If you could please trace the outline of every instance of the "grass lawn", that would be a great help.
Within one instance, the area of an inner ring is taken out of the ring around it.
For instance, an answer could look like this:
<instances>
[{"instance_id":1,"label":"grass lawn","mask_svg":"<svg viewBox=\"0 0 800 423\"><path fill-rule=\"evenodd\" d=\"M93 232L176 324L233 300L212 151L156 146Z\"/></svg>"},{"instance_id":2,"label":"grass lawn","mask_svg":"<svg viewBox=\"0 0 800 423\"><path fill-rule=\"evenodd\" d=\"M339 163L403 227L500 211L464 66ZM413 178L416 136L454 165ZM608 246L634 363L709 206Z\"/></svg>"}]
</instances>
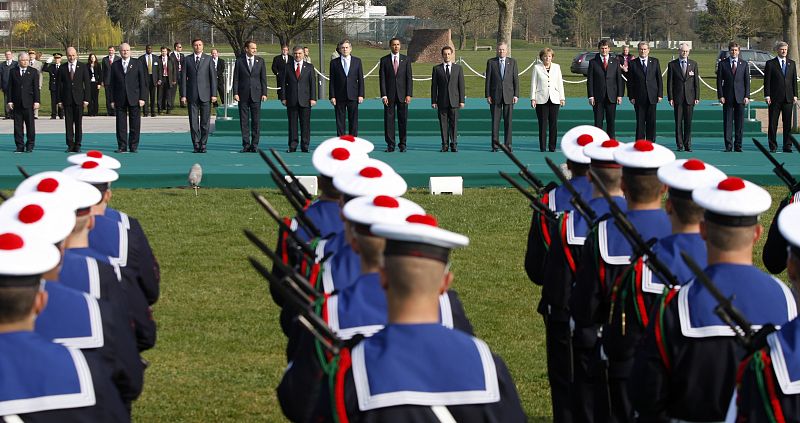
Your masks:
<instances>
[{"instance_id":1,"label":"grass lawn","mask_svg":"<svg viewBox=\"0 0 800 423\"><path fill-rule=\"evenodd\" d=\"M285 339L278 325L278 310L269 297L266 284L244 260L248 254L267 261L242 235L242 228L249 228L273 245L277 228L255 203L246 190L203 189L197 198L191 190L170 189L148 190L116 190L112 204L141 220L162 268L162 294L154 312L160 328L157 347L144 355L152 364L147 372L145 392L134 406L134 420L148 422L197 421L283 421L274 392L283 371ZM491 348L505 359L516 382L525 409L532 421L550 421L550 405L546 370L542 319L534 312L541 291L528 280L522 266L530 213L522 196L512 189L467 189L464 196L432 196L422 191L412 191L406 196L439 218L442 227L469 235L471 246L453 253L454 289L458 290L477 335L487 341ZM784 187L771 187L774 206L761 220L768 225L779 200L785 193ZM274 190L266 190L265 196L285 214L289 208ZM760 264L760 245L756 262Z\"/></svg>"}]
</instances>

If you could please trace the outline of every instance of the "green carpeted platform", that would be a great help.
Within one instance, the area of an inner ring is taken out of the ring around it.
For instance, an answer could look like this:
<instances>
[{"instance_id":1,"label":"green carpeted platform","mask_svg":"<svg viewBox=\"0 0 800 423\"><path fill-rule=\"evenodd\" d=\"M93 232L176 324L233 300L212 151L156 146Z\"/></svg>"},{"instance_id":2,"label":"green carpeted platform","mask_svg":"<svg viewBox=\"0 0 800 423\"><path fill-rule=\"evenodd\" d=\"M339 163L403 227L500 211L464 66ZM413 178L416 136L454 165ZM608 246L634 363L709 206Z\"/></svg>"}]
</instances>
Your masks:
<instances>
[{"instance_id":1,"label":"green carpeted platform","mask_svg":"<svg viewBox=\"0 0 800 423\"><path fill-rule=\"evenodd\" d=\"M465 108L460 111L459 133L464 136L482 136L490 133L490 113L485 99L467 99ZM436 111L432 109L428 98L417 98L412 101L409 112L409 136L439 136L439 124ZM693 134L698 137L715 137L722 132L722 108L711 101L704 101L695 107L693 119ZM383 107L380 100L371 99L359 106L359 134L378 140L383 139ZM287 138L288 126L285 108L276 99L262 103L261 121L262 135ZM570 98L559 114L559 128L562 133L574 126L593 122L592 110L586 98ZM531 108L529 99L523 97L514 110L514 134L524 136L539 134L535 110ZM328 100L324 100L312 109L312 135L322 135L335 133L334 109ZM617 137L633 137L635 133L635 117L632 104L626 98L617 110ZM674 137L674 117L673 110L665 99L657 108L657 131L659 136ZM233 119L226 121L218 120L215 136L240 135L238 107L229 107L226 113ZM755 136L760 133L760 122L745 120L744 135ZM223 116L224 108L217 108L217 116ZM766 107L765 103L760 103L757 107Z\"/></svg>"},{"instance_id":2,"label":"green carpeted platform","mask_svg":"<svg viewBox=\"0 0 800 423\"><path fill-rule=\"evenodd\" d=\"M192 155L189 134L173 134L146 134L142 136L138 154L115 155L122 161L121 178L114 186L137 188L185 186L190 167L195 163L201 163L204 171L202 187L260 187L271 186L266 166L257 154L239 154L240 136L212 136L209 141L209 153ZM498 169L515 173L515 168L503 153L490 153L488 137L466 136L461 138L458 153L439 153L439 136L414 136L409 139L409 152L384 153L381 139L376 139L376 151L370 156L387 162L405 177L411 187L427 187L430 176L463 176L466 187L501 186L507 185L497 174ZM722 137L695 138L695 151L691 153L678 153L678 157L695 157L721 167L727 173L740 176L762 184L779 184L768 163L747 137L743 153L722 153ZM19 183L20 177L15 165L21 165L30 173L48 170L58 170L67 166L63 135L38 135L36 150L31 154L14 154L12 141L7 136L0 149L0 190L10 190ZM544 180L553 179L542 157L548 156L559 162L564 160L560 153L538 153L538 141L531 134L515 137L514 152ZM84 151L95 148L110 153L116 146L114 134L86 134L84 138ZM296 153L282 155L298 175L314 175L315 171L311 165L311 154ZM778 159L787 163L787 167L794 175L800 175L800 154L779 154ZM273 147L282 152L286 149L285 137L262 137L261 148ZM670 147L674 142L673 137L665 135L659 140ZM327 137L317 135L312 138L312 149ZM632 141L632 137L621 137L623 141ZM760 139L766 143L766 136L761 134Z\"/></svg>"}]
</instances>

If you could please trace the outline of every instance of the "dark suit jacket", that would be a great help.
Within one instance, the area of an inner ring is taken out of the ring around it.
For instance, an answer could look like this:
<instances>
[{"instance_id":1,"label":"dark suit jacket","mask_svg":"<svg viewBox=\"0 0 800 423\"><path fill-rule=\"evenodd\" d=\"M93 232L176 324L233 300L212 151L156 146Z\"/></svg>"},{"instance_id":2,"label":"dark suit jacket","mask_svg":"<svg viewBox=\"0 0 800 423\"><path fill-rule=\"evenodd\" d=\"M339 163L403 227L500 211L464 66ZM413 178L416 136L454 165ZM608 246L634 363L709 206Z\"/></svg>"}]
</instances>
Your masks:
<instances>
[{"instance_id":1,"label":"dark suit jacket","mask_svg":"<svg viewBox=\"0 0 800 423\"><path fill-rule=\"evenodd\" d=\"M9 75L9 98L5 101L13 103L15 108L23 108L28 109L32 108L34 103L40 103L39 74L37 70L29 66L26 70L23 77L21 76L19 68L15 68Z\"/></svg>"},{"instance_id":2,"label":"dark suit jacket","mask_svg":"<svg viewBox=\"0 0 800 423\"><path fill-rule=\"evenodd\" d=\"M463 71L459 64L451 64L451 73L449 83L447 78L444 63L434 66L432 73L431 92L431 102L439 107L448 106L454 108L458 108L460 103L465 103L465 88Z\"/></svg>"},{"instance_id":3,"label":"dark suit jacket","mask_svg":"<svg viewBox=\"0 0 800 423\"><path fill-rule=\"evenodd\" d=\"M150 77L153 85L156 85L159 79L162 72L161 66L161 58L160 54L152 54L152 76L148 73L146 57L146 54L141 55L139 58L143 68L143 71L146 77Z\"/></svg>"},{"instance_id":4,"label":"dark suit jacket","mask_svg":"<svg viewBox=\"0 0 800 423\"><path fill-rule=\"evenodd\" d=\"M687 68L686 75L684 75L680 65L680 59L676 59L668 63L667 82L667 96L669 100L679 104L694 104L694 101L700 99L700 93L699 80L700 76L697 62L687 58Z\"/></svg>"},{"instance_id":5,"label":"dark suit jacket","mask_svg":"<svg viewBox=\"0 0 800 423\"><path fill-rule=\"evenodd\" d=\"M485 97L492 97L493 103L501 101L505 104L513 104L513 97L519 97L519 85L517 65L516 61L512 58L506 56L505 74L505 78L501 79L499 58L495 57L487 61L485 87Z\"/></svg>"},{"instance_id":6,"label":"dark suit jacket","mask_svg":"<svg viewBox=\"0 0 800 423\"><path fill-rule=\"evenodd\" d=\"M145 72L137 59L131 58L129 60L127 73L123 71L122 60L117 61L112 65L108 79L115 105L125 104L137 107L139 106L139 100L145 101L147 96L148 90Z\"/></svg>"},{"instance_id":7,"label":"dark suit jacket","mask_svg":"<svg viewBox=\"0 0 800 423\"><path fill-rule=\"evenodd\" d=\"M331 59L329 69L330 73L329 88L329 99L335 98L339 101L354 100L365 96L364 77L362 64L359 58L351 55L349 70L346 76L341 58Z\"/></svg>"},{"instance_id":8,"label":"dark suit jacket","mask_svg":"<svg viewBox=\"0 0 800 423\"><path fill-rule=\"evenodd\" d=\"M252 71L248 67L247 55L245 55L236 60L233 78L233 85L232 89L233 95L239 95L239 102L252 103L261 102L261 97L267 95L266 62L259 56L254 56Z\"/></svg>"},{"instance_id":9,"label":"dark suit jacket","mask_svg":"<svg viewBox=\"0 0 800 423\"><path fill-rule=\"evenodd\" d=\"M57 91L58 87L57 86L57 74L61 67L65 66L66 61L56 66L55 62L49 64L45 63L43 67L43 72L49 72L49 78L48 87L50 91Z\"/></svg>"},{"instance_id":10,"label":"dark suit jacket","mask_svg":"<svg viewBox=\"0 0 800 423\"><path fill-rule=\"evenodd\" d=\"M392 55L390 54L380 58L379 73L379 77L380 95L396 101L404 101L406 96L413 97L413 78L411 62L405 55L399 54L397 74L395 76L392 60Z\"/></svg>"},{"instance_id":11,"label":"dark suit jacket","mask_svg":"<svg viewBox=\"0 0 800 423\"><path fill-rule=\"evenodd\" d=\"M180 78L181 95L186 97L188 102L209 102L211 97L217 97L217 76L216 71L213 67L211 56L204 54L201 55L199 64L195 64L195 55L193 54L185 57L183 70L184 78Z\"/></svg>"},{"instance_id":12,"label":"dark suit jacket","mask_svg":"<svg viewBox=\"0 0 800 423\"><path fill-rule=\"evenodd\" d=\"M279 94L279 98L286 101L286 107L310 107L310 100L317 100L317 81L314 66L310 63L303 61L299 79L296 76L294 65L294 60L291 60L279 75L281 79Z\"/></svg>"},{"instance_id":13,"label":"dark suit jacket","mask_svg":"<svg viewBox=\"0 0 800 423\"><path fill-rule=\"evenodd\" d=\"M0 87L5 93L8 89L8 84L10 76L10 70L18 66L17 61L12 60L11 65L7 65L6 61L0 62Z\"/></svg>"},{"instance_id":14,"label":"dark suit jacket","mask_svg":"<svg viewBox=\"0 0 800 423\"><path fill-rule=\"evenodd\" d=\"M717 91L718 98L724 97L727 102L733 100L737 103L743 103L745 98L749 98L750 88L750 76L748 63L737 57L737 66L736 75L733 74L730 59L726 58L719 62L717 70Z\"/></svg>"},{"instance_id":15,"label":"dark suit jacket","mask_svg":"<svg viewBox=\"0 0 800 423\"><path fill-rule=\"evenodd\" d=\"M273 58L271 68L273 74L277 77L279 77L279 75L285 68L287 64L293 62L294 60L291 54L289 54L286 61L284 61L282 55L277 55Z\"/></svg>"},{"instance_id":16,"label":"dark suit jacket","mask_svg":"<svg viewBox=\"0 0 800 423\"><path fill-rule=\"evenodd\" d=\"M218 87L220 86L224 86L224 74L226 66L225 60L221 58L217 58L217 64L215 70L217 77L217 83ZM214 66L212 57L212 67Z\"/></svg>"},{"instance_id":17,"label":"dark suit jacket","mask_svg":"<svg viewBox=\"0 0 800 423\"><path fill-rule=\"evenodd\" d=\"M628 92L629 98L639 101L648 100L650 104L656 104L659 97L663 97L663 83L661 73L660 64L657 58L651 57L647 57L647 72L645 75L640 56L636 57L633 61L629 62L629 67L627 75L628 81Z\"/></svg>"},{"instance_id":18,"label":"dark suit jacket","mask_svg":"<svg viewBox=\"0 0 800 423\"><path fill-rule=\"evenodd\" d=\"M69 66L68 62L61 65L56 76L56 80L58 95L58 101L66 105L82 105L83 101L88 101L91 82L90 81L91 77L86 63L76 62L74 76L70 79Z\"/></svg>"},{"instance_id":19,"label":"dark suit jacket","mask_svg":"<svg viewBox=\"0 0 800 423\"><path fill-rule=\"evenodd\" d=\"M780 66L779 60L777 57L766 62L764 80L764 97L770 97L772 102L785 103L792 103L794 97L797 97L797 74L795 62L790 59L786 58L786 75L784 76Z\"/></svg>"},{"instance_id":20,"label":"dark suit jacket","mask_svg":"<svg viewBox=\"0 0 800 423\"><path fill-rule=\"evenodd\" d=\"M609 54L607 69L603 70L603 63L599 54L590 60L587 79L587 90L589 98L594 97L596 102L605 101L616 102L617 98L624 96L625 87L623 83L621 68L617 58Z\"/></svg>"},{"instance_id":21,"label":"dark suit jacket","mask_svg":"<svg viewBox=\"0 0 800 423\"><path fill-rule=\"evenodd\" d=\"M109 63L109 55L104 55L101 61L102 74L104 78L102 83L106 85L110 83L109 82L111 63ZM114 60L115 62L121 59L120 57L115 55Z\"/></svg>"},{"instance_id":22,"label":"dark suit jacket","mask_svg":"<svg viewBox=\"0 0 800 423\"><path fill-rule=\"evenodd\" d=\"M171 87L177 85L180 91L180 95L183 96L184 90L183 92L184 84L180 81L185 79L185 57L183 53L178 54L177 59L175 53L176 52L170 52L168 61L169 65L168 73Z\"/></svg>"}]
</instances>

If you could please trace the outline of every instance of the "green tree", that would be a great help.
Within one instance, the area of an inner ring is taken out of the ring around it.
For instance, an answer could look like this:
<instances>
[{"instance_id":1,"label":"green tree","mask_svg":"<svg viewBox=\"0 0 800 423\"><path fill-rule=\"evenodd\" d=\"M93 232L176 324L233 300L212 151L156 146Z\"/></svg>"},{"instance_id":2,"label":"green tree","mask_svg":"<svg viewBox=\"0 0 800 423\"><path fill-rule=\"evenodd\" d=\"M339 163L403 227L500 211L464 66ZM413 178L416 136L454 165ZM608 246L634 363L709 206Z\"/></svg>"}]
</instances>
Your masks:
<instances>
[{"instance_id":1,"label":"green tree","mask_svg":"<svg viewBox=\"0 0 800 423\"><path fill-rule=\"evenodd\" d=\"M743 37L751 35L753 31L750 25L749 19L751 10L748 4L738 0L708 0L707 5L708 10L698 15L698 27L696 31L703 41L717 43L725 43Z\"/></svg>"},{"instance_id":2,"label":"green tree","mask_svg":"<svg viewBox=\"0 0 800 423\"><path fill-rule=\"evenodd\" d=\"M87 33L97 21L95 10L106 10L107 6L105 0L31 0L31 7L32 21L43 31L51 37L59 42L64 49L70 46L80 46L79 41L83 35Z\"/></svg>"},{"instance_id":3,"label":"green tree","mask_svg":"<svg viewBox=\"0 0 800 423\"><path fill-rule=\"evenodd\" d=\"M161 4L162 9L167 15L169 20L180 23L201 22L214 27L224 35L235 53L243 50L244 42L250 39L261 24L258 18L262 10L262 0L164 0Z\"/></svg>"},{"instance_id":4,"label":"green tree","mask_svg":"<svg viewBox=\"0 0 800 423\"><path fill-rule=\"evenodd\" d=\"M142 14L147 4L147 0L107 0L108 6L108 16L112 22L119 25L123 31L124 39L130 42L134 40L138 31L142 26Z\"/></svg>"},{"instance_id":5,"label":"green tree","mask_svg":"<svg viewBox=\"0 0 800 423\"><path fill-rule=\"evenodd\" d=\"M597 4L589 0L555 0L554 6L555 10L552 22L555 27L554 35L564 40L571 39L576 47L587 47L590 43L593 32L594 23L593 18L595 15L594 10Z\"/></svg>"}]
</instances>

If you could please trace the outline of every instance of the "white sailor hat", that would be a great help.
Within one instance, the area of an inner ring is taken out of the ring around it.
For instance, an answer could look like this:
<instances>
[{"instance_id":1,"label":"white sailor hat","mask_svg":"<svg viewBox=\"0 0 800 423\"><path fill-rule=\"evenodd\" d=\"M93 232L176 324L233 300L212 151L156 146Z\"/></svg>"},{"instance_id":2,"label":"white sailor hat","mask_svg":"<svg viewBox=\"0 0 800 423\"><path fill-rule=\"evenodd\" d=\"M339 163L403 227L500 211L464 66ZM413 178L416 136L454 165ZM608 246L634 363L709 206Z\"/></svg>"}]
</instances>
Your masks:
<instances>
[{"instance_id":1,"label":"white sailor hat","mask_svg":"<svg viewBox=\"0 0 800 423\"><path fill-rule=\"evenodd\" d=\"M796 256L800 258L800 223L800 203L793 203L786 206L781 212L778 217L778 228L781 234L787 241Z\"/></svg>"},{"instance_id":2,"label":"white sailor hat","mask_svg":"<svg viewBox=\"0 0 800 423\"><path fill-rule=\"evenodd\" d=\"M627 145L614 139L610 139L599 143L594 142L584 147L583 152L591 161L591 165L595 167L601 167L620 168L621 166L614 160L614 151Z\"/></svg>"},{"instance_id":3,"label":"white sailor hat","mask_svg":"<svg viewBox=\"0 0 800 423\"><path fill-rule=\"evenodd\" d=\"M11 276L32 276L44 274L57 266L61 259L60 251L53 243L49 243L26 233L8 231L4 229L0 234L0 287L16 287L35 284L39 280L17 281L3 277ZM0 226L4 226L0 220Z\"/></svg>"},{"instance_id":4,"label":"white sailor hat","mask_svg":"<svg viewBox=\"0 0 800 423\"><path fill-rule=\"evenodd\" d=\"M15 196L24 195L39 192L54 195L61 201L70 204L73 210L85 209L100 202L102 195L98 189L90 184L75 179L61 172L53 171L48 171L33 175L25 179L15 190Z\"/></svg>"},{"instance_id":5,"label":"white sailor hat","mask_svg":"<svg viewBox=\"0 0 800 423\"><path fill-rule=\"evenodd\" d=\"M680 159L659 168L657 172L658 177L661 182L668 186L669 190L671 196L677 196L691 199L691 193L694 189L705 186L716 185L727 177L721 170L709 164L703 162L697 159L691 159Z\"/></svg>"},{"instance_id":6,"label":"white sailor hat","mask_svg":"<svg viewBox=\"0 0 800 423\"><path fill-rule=\"evenodd\" d=\"M383 195L377 196L367 196L355 198L347 203L343 208L343 214L346 220L360 225L369 226L381 223L393 223L404 222L408 216L418 214L425 214L424 209L412 201L401 197L394 197Z\"/></svg>"},{"instance_id":7,"label":"white sailor hat","mask_svg":"<svg viewBox=\"0 0 800 423\"><path fill-rule=\"evenodd\" d=\"M23 233L54 244L66 239L73 229L76 221L75 212L62 201L52 195L43 193L34 193L19 196L15 196L0 204L0 220L4 231Z\"/></svg>"},{"instance_id":8,"label":"white sailor hat","mask_svg":"<svg viewBox=\"0 0 800 423\"><path fill-rule=\"evenodd\" d=\"M112 169L101 166L97 161L88 160L78 165L76 165L65 168L62 172L80 181L92 184L107 184L117 180L119 177L118 173Z\"/></svg>"},{"instance_id":9,"label":"white sailor hat","mask_svg":"<svg viewBox=\"0 0 800 423\"><path fill-rule=\"evenodd\" d=\"M320 144L314 151L312 158L312 163L319 173L325 176L332 178L342 168L353 165L357 165L365 161L370 157L364 151L350 142L341 140L337 138L328 140Z\"/></svg>"},{"instance_id":10,"label":"white sailor hat","mask_svg":"<svg viewBox=\"0 0 800 423\"><path fill-rule=\"evenodd\" d=\"M344 135L336 137L330 138L324 141L337 140L347 142L356 148L366 153L371 153L374 149L374 144L366 139L351 135Z\"/></svg>"},{"instance_id":11,"label":"white sailor hat","mask_svg":"<svg viewBox=\"0 0 800 423\"><path fill-rule=\"evenodd\" d=\"M469 243L469 237L439 228L437 219L431 215L415 214L406 218L404 222L387 224L383 223L372 225L370 230L374 235L385 238L387 242L384 256L398 255L427 258L447 263L450 250L455 248L466 247Z\"/></svg>"},{"instance_id":12,"label":"white sailor hat","mask_svg":"<svg viewBox=\"0 0 800 423\"><path fill-rule=\"evenodd\" d=\"M751 226L756 224L758 220L758 215L769 209L772 201L770 194L760 186L736 177L728 177L716 185L700 187L694 190L692 194L693 201L706 210L705 215L706 219L726 226Z\"/></svg>"},{"instance_id":13,"label":"white sailor hat","mask_svg":"<svg viewBox=\"0 0 800 423\"><path fill-rule=\"evenodd\" d=\"M569 130L561 139L561 150L568 160L576 163L589 164L591 159L583 153L584 147L593 143L600 143L610 139L606 132L601 129L591 125L580 125Z\"/></svg>"},{"instance_id":14,"label":"white sailor hat","mask_svg":"<svg viewBox=\"0 0 800 423\"><path fill-rule=\"evenodd\" d=\"M374 159L369 159L359 164L343 168L334 176L333 181L334 187L346 196L353 197L382 195L386 195L396 197L402 196L407 190L407 185L404 179L398 174L387 164L381 161Z\"/></svg>"},{"instance_id":15,"label":"white sailor hat","mask_svg":"<svg viewBox=\"0 0 800 423\"><path fill-rule=\"evenodd\" d=\"M657 169L674 161L676 157L674 153L667 148L647 140L638 140L614 151L614 158L617 163L623 166L625 169L643 173L655 173Z\"/></svg>"},{"instance_id":16,"label":"white sailor hat","mask_svg":"<svg viewBox=\"0 0 800 423\"><path fill-rule=\"evenodd\" d=\"M96 150L91 150L83 154L75 154L67 157L67 161L76 165L80 165L87 161L95 161L102 167L115 170L121 168L121 163L116 159L110 156L104 154L100 151Z\"/></svg>"}]
</instances>

